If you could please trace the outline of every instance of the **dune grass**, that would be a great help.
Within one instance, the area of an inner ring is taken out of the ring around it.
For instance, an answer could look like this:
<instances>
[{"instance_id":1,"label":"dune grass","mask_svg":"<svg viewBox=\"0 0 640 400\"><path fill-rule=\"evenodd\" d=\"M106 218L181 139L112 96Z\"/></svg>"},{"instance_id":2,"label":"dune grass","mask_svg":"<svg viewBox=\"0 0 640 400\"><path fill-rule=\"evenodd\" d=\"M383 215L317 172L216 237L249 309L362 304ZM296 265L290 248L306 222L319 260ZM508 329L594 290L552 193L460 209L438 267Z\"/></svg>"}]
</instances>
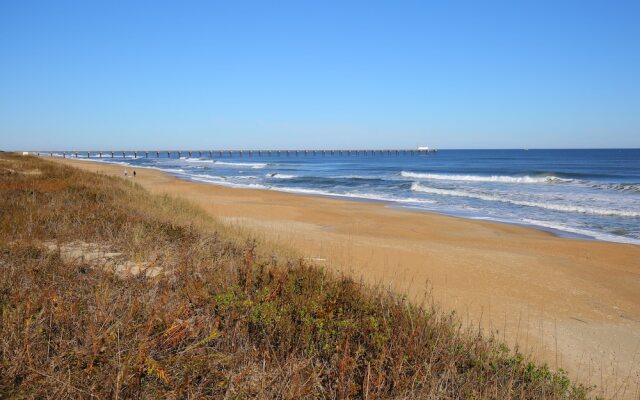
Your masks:
<instances>
[{"instance_id":1,"label":"dune grass","mask_svg":"<svg viewBox=\"0 0 640 400\"><path fill-rule=\"evenodd\" d=\"M153 195L123 179L89 173L40 159L0 153L0 398L287 398L458 398L579 399L588 397L589 389L569 381L563 372L554 372L511 351L498 341L462 327L454 315L432 306L416 307L400 296L333 275L300 259L293 259L219 226L202 211L178 199ZM160 268L158 276L116 274L107 264L84 259L68 260L45 243L63 245L80 241L107 246L124 259Z\"/></svg>"}]
</instances>

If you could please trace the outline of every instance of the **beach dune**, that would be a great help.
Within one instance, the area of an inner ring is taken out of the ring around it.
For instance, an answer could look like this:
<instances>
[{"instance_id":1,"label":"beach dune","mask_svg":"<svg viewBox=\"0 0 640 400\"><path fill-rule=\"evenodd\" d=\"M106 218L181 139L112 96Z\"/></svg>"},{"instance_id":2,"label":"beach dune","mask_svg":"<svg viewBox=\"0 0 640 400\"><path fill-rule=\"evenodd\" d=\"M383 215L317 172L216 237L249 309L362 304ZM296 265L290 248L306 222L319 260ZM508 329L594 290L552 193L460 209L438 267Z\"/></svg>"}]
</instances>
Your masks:
<instances>
[{"instance_id":1,"label":"beach dune","mask_svg":"<svg viewBox=\"0 0 640 400\"><path fill-rule=\"evenodd\" d=\"M369 284L379 284L406 295L415 302L434 300L457 313L464 323L492 333L501 340L548 363L552 368L564 368L576 381L599 386L595 393L622 398L638 398L640 375L640 246L635 245L560 238L549 233L524 227L390 208L384 204L295 195L263 190L237 189L184 181L152 169L138 169L135 181L153 193L165 193L190 200L224 222L238 226L265 240L288 246L319 265L354 276ZM124 167L93 162L55 159L60 162L91 171L122 176Z\"/></svg>"}]
</instances>

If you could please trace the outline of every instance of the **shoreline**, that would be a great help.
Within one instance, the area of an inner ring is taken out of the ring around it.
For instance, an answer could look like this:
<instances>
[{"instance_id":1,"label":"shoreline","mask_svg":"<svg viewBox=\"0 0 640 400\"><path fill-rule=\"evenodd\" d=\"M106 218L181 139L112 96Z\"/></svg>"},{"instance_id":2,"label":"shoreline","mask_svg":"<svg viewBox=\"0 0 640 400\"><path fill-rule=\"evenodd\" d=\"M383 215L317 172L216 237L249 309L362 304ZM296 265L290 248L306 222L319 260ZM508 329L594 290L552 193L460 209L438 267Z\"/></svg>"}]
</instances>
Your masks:
<instances>
[{"instance_id":1,"label":"shoreline","mask_svg":"<svg viewBox=\"0 0 640 400\"><path fill-rule=\"evenodd\" d=\"M387 203L289 193L281 191L237 188L185 180L156 169L135 166L141 172L134 180L153 193L165 193L190 200L221 221L241 228L260 238L286 245L311 259L320 259L320 266L361 279L366 283L388 287L419 302L427 291L448 310L454 310L466 325L479 327L522 351L531 353L554 368L564 368L578 381L599 386L595 393L611 393L624 382L630 385L629 393L637 391L640 333L640 245L559 237L547 231L510 224L393 207ZM121 176L123 166L90 160L53 159L51 160L91 171Z\"/></svg>"},{"instance_id":2,"label":"shoreline","mask_svg":"<svg viewBox=\"0 0 640 400\"><path fill-rule=\"evenodd\" d=\"M134 169L145 169L159 171L180 180L193 183L211 185L237 189L268 191L310 197L326 198L358 202L383 204L388 207L422 213L433 214L455 218L460 218L475 221L483 221L498 224L503 224L531 229L546 233L561 238L610 243L628 244L640 246L640 240L628 237L601 232L580 230L576 228L552 226L553 223L546 224L541 221L530 222L497 218L489 216L477 215L460 212L432 209L406 204L398 201L328 193L322 193L311 190L307 191L303 189L291 189L267 186L261 187L233 183L213 182L196 179L192 176L166 170L161 168L150 166L131 165L124 161L113 161L82 158L69 158L64 160L69 160L73 162L86 162L104 164Z\"/></svg>"}]
</instances>

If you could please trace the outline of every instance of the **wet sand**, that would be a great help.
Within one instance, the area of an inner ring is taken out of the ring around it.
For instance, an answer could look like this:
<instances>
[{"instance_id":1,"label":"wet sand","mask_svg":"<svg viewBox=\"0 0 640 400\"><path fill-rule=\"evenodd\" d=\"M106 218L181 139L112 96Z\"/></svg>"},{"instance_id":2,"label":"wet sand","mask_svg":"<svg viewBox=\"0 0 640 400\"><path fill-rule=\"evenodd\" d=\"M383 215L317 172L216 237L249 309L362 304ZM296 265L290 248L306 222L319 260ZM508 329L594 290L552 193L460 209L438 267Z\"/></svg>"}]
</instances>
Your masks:
<instances>
[{"instance_id":1,"label":"wet sand","mask_svg":"<svg viewBox=\"0 0 640 400\"><path fill-rule=\"evenodd\" d=\"M639 398L640 394L640 246L634 245L562 238L530 228L392 208L385 204L289 194L272 191L230 188L180 180L157 170L138 168L135 181L153 193L166 193L188 199L226 223L239 226L262 238L289 246L330 269L347 273L369 284L378 284L404 294L414 301L422 301L427 290L446 310L455 310L466 324L492 332L499 338L555 368L564 368L572 379L598 387L594 394L604 393L617 398ZM94 162L54 159L90 171L122 176L125 167Z\"/></svg>"}]
</instances>

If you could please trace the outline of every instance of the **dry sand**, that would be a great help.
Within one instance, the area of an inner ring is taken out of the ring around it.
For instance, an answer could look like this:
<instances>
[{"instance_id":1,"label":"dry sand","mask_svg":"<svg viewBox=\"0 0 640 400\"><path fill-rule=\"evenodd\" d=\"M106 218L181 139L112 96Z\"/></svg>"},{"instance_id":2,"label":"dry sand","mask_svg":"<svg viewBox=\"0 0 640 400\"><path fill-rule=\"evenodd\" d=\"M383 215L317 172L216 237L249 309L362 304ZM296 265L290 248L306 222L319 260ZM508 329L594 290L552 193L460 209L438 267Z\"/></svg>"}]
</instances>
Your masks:
<instances>
[{"instance_id":1,"label":"dry sand","mask_svg":"<svg viewBox=\"0 0 640 400\"><path fill-rule=\"evenodd\" d=\"M328 268L350 274L372 284L380 284L406 295L414 301L422 300L428 285L434 299L446 309L455 310L463 321L493 333L512 347L516 344L553 368L564 368L572 379L599 387L595 393L620 398L640 398L640 246L632 245L560 238L549 233L529 228L391 208L384 204L295 195L263 190L237 189L184 181L155 170L138 168L135 181L154 193L166 193L191 200L222 221L248 229L255 235L290 246ZM84 161L56 159L87 170L123 176L124 167Z\"/></svg>"}]
</instances>

